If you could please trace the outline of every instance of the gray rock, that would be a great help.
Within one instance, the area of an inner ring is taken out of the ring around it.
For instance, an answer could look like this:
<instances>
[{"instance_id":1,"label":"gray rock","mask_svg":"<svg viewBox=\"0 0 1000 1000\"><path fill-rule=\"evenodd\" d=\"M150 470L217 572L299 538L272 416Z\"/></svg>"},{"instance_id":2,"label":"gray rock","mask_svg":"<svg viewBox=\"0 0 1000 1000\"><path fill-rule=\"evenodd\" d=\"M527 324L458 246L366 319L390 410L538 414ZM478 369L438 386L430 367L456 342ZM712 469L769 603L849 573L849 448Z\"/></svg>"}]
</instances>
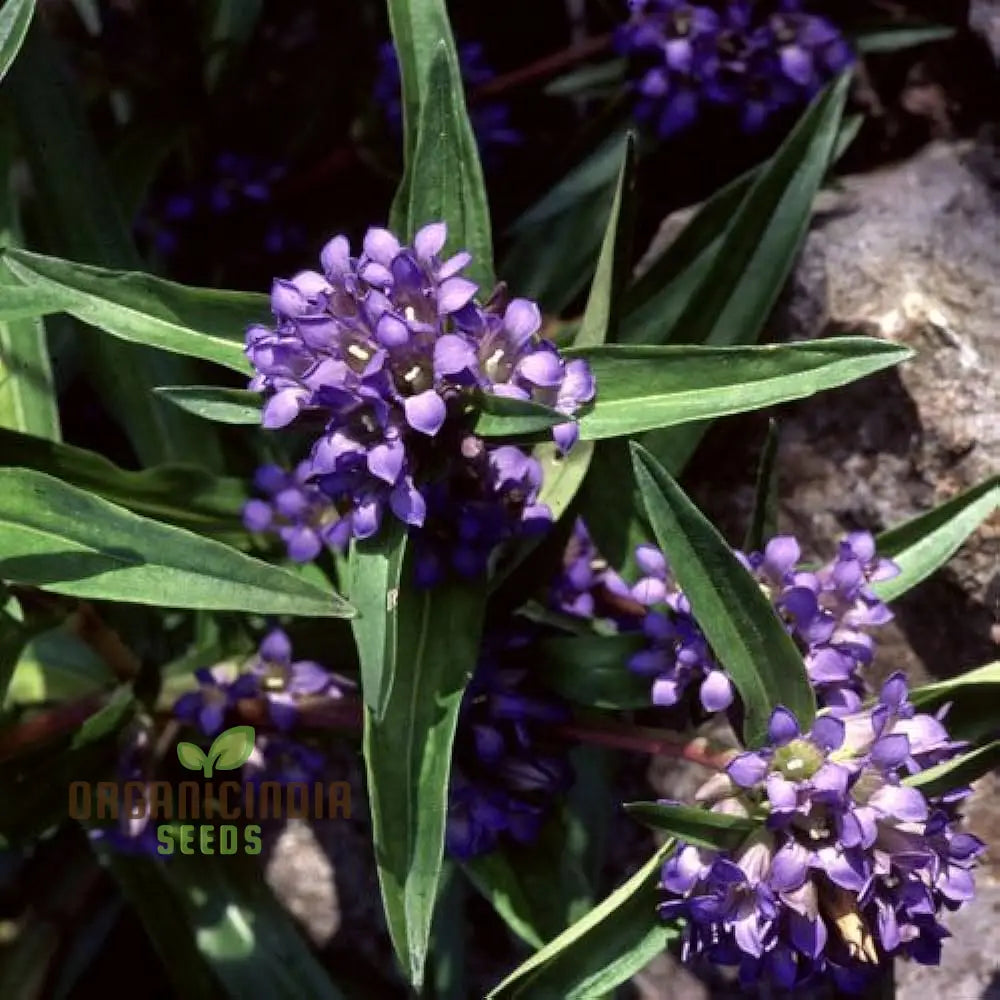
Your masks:
<instances>
[{"instance_id":1,"label":"gray rock","mask_svg":"<svg viewBox=\"0 0 1000 1000\"><path fill-rule=\"evenodd\" d=\"M983 37L989 46L995 58L1000 62L1000 2L996 0L971 0L969 14L969 24L972 29Z\"/></svg>"}]
</instances>

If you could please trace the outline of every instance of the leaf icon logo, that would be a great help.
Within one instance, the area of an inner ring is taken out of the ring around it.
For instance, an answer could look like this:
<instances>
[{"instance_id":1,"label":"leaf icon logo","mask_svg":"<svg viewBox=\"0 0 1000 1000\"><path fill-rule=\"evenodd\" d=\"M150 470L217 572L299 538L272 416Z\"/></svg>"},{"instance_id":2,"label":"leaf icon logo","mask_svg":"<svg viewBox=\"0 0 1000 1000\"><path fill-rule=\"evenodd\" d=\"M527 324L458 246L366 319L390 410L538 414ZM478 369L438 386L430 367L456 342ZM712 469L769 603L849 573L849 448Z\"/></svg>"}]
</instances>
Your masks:
<instances>
[{"instance_id":1,"label":"leaf icon logo","mask_svg":"<svg viewBox=\"0 0 1000 1000\"><path fill-rule=\"evenodd\" d=\"M177 747L178 760L185 768L196 771L201 770L205 778L213 777L213 769L232 770L239 768L248 760L254 750L255 732L253 726L243 725L225 730L217 736L206 754L195 744L188 742L180 742Z\"/></svg>"}]
</instances>

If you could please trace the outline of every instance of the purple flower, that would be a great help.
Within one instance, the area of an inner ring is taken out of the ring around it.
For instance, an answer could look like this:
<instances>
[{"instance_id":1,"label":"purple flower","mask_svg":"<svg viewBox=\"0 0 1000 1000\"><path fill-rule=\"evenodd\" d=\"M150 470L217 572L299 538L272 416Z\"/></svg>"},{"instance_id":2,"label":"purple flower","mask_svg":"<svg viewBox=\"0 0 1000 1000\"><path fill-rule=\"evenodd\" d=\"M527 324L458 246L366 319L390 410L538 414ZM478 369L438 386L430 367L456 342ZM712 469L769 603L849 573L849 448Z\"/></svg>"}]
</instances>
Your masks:
<instances>
[{"instance_id":1,"label":"purple flower","mask_svg":"<svg viewBox=\"0 0 1000 1000\"><path fill-rule=\"evenodd\" d=\"M290 474L276 465L266 465L259 468L254 478L254 486L268 499L250 499L243 507L243 522L248 531L275 534L284 542L290 559L302 563L314 560L321 552L325 544L336 546L344 529L330 500L314 483L309 481L310 467L308 463L302 463Z\"/></svg>"},{"instance_id":2,"label":"purple flower","mask_svg":"<svg viewBox=\"0 0 1000 1000\"><path fill-rule=\"evenodd\" d=\"M471 124L482 156L488 164L503 148L521 144L523 136L509 124L510 110L505 103L498 101L477 101L469 107ZM381 107L391 131L397 136L401 135L403 127L400 72L395 48L392 42L385 42L378 49L378 73L374 86L375 100ZM462 79L469 92L490 82L496 76L485 57L483 46L477 43L459 43L458 54Z\"/></svg>"},{"instance_id":3,"label":"purple flower","mask_svg":"<svg viewBox=\"0 0 1000 1000\"><path fill-rule=\"evenodd\" d=\"M532 677L534 632L522 629L508 636L487 636L477 670L465 694L459 716L450 789L446 844L449 854L462 860L494 850L506 838L518 844L534 841L556 800L571 784L572 773L563 748L546 739L546 729L569 719L568 706L539 687Z\"/></svg>"},{"instance_id":4,"label":"purple flower","mask_svg":"<svg viewBox=\"0 0 1000 1000\"><path fill-rule=\"evenodd\" d=\"M213 737L223 729L227 713L240 699L256 697L258 690L257 679L250 675L233 676L234 672L222 665L211 668L201 668L194 672L199 685L197 690L180 695L173 707L173 714L179 719L201 730L204 735Z\"/></svg>"},{"instance_id":5,"label":"purple flower","mask_svg":"<svg viewBox=\"0 0 1000 1000\"><path fill-rule=\"evenodd\" d=\"M535 503L541 483L539 466L512 447L489 449L468 430L478 393L494 393L543 400L568 417L553 433L563 451L576 441L575 412L594 397L594 381L584 361L565 362L552 344L539 337L541 317L533 303L517 299L508 302L499 290L485 306L476 301L477 286L461 274L471 258L465 251L442 259L447 232L444 222L424 226L407 248L388 230L372 228L365 235L361 255L355 258L345 237L331 239L321 253L322 273L308 270L273 285L272 304L277 326L249 328L246 351L256 372L250 387L265 394L264 427L313 426L319 430L308 459L298 467L280 527L294 535L302 559L325 543L339 547L377 533L387 512L415 530L429 522L431 503L464 494L471 465L480 488L475 500L499 504L506 522L535 522L546 515ZM259 501L249 509L248 524L270 527L266 506ZM276 488L289 490L271 470ZM324 507L315 490L330 502Z\"/></svg>"},{"instance_id":6,"label":"purple flower","mask_svg":"<svg viewBox=\"0 0 1000 1000\"><path fill-rule=\"evenodd\" d=\"M817 976L833 975L843 988L862 987L872 972L896 955L931 964L938 962L941 941L947 934L938 916L973 898L972 868L984 845L976 838L959 830L955 806L962 793L931 799L904 779L962 746L948 741L939 720L918 714L909 703L901 674L888 679L874 708L860 713L819 715L810 733L802 733L794 716L782 707L772 713L767 747L740 754L696 796L713 811L762 820L762 825L734 854L682 844L663 867L662 887L669 896L660 909L662 917L686 919L684 957L737 966L745 985L762 980L789 989Z\"/></svg>"},{"instance_id":7,"label":"purple flower","mask_svg":"<svg viewBox=\"0 0 1000 1000\"><path fill-rule=\"evenodd\" d=\"M740 116L742 128L749 133L758 130L776 110L808 102L826 82L853 62L852 50L837 29L826 19L803 12L800 0L783 0L769 11L766 5L746 0L729 0L717 10L682 0L630 0L631 19L616 32L616 48L630 58L635 74L636 114L665 139L693 125L705 106L716 105L734 109Z\"/></svg>"},{"instance_id":8,"label":"purple flower","mask_svg":"<svg viewBox=\"0 0 1000 1000\"><path fill-rule=\"evenodd\" d=\"M341 698L342 693L334 678L325 668L310 660L293 661L291 644L287 635L281 629L274 629L264 637L249 667L249 675L256 679L256 684L267 702L271 720L280 731L287 732L293 728L298 719L297 703L302 697L323 696L329 698Z\"/></svg>"}]
</instances>

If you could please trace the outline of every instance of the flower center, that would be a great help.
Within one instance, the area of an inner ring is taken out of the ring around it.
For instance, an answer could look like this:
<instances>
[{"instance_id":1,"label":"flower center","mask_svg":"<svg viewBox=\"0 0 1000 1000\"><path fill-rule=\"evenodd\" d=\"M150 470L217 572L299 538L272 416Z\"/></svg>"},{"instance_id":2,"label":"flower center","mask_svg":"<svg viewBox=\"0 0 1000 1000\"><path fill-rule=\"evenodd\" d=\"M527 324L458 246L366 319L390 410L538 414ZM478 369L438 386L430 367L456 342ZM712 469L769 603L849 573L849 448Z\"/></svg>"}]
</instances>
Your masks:
<instances>
[{"instance_id":1,"label":"flower center","mask_svg":"<svg viewBox=\"0 0 1000 1000\"><path fill-rule=\"evenodd\" d=\"M809 741L802 739L796 739L775 751L773 767L789 780L794 781L801 781L809 779L819 768L823 762L823 757L819 750Z\"/></svg>"}]
</instances>

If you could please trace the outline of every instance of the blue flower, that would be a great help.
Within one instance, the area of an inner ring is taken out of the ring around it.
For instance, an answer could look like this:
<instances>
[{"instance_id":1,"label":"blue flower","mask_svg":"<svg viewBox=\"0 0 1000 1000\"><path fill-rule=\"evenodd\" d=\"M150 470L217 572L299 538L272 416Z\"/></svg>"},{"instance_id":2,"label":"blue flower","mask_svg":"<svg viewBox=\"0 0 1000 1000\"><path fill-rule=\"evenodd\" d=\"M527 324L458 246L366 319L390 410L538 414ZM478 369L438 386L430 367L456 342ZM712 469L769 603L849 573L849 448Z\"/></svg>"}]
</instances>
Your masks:
<instances>
[{"instance_id":1,"label":"blue flower","mask_svg":"<svg viewBox=\"0 0 1000 1000\"><path fill-rule=\"evenodd\" d=\"M889 959L901 955L927 964L936 964L946 932L938 917L970 900L974 893L972 870L984 844L959 829L955 808L963 792L931 799L903 779L959 751L963 745L950 741L939 719L917 713L907 699L905 679L899 673L887 681L874 708L850 714L834 708L818 716L810 733L802 733L794 716L780 706L772 715L767 746L739 754L696 795L712 811L762 820L762 826L734 853L682 844L663 867L662 886L668 897L660 906L661 917L685 919L684 954L687 960L702 957L713 963L738 966L745 986L764 979L781 988L793 988L818 975L832 975L843 988L858 989Z\"/></svg>"},{"instance_id":2,"label":"blue flower","mask_svg":"<svg viewBox=\"0 0 1000 1000\"><path fill-rule=\"evenodd\" d=\"M729 0L715 8L682 0L630 0L631 18L616 31L616 47L630 59L635 71L636 114L665 139L691 126L708 106L722 106L738 112L742 128L749 133L760 129L772 114L782 109L807 103L825 83L853 62L853 53L841 33L826 19L805 12L801 0L783 0L769 5L746 0Z\"/></svg>"},{"instance_id":3,"label":"blue flower","mask_svg":"<svg viewBox=\"0 0 1000 1000\"><path fill-rule=\"evenodd\" d=\"M490 449L470 432L470 417L479 394L489 393L545 402L566 415L567 421L553 429L557 445L566 452L576 443L575 413L595 396L594 382L586 362L564 360L553 345L539 336L541 316L535 303L494 294L485 306L476 301L477 286L461 274L471 257L465 252L441 259L447 233L443 222L423 226L408 248L386 229L368 230L360 257L353 257L346 237L334 237L321 252L322 273L308 270L274 284L271 298L276 327L251 326L246 351L256 372L250 387L264 393L263 426L277 429L296 423L320 428L308 458L295 472L296 484L280 528L299 531L304 555L320 542L338 547L377 534L387 511L414 530L429 522L429 500L440 512L467 497L470 474L477 482L471 499L503 509L503 530L487 529L486 535L507 536L509 526L550 519L549 512L536 502L541 480L539 464L511 447ZM264 504L252 506L248 525L266 527L272 524ZM314 505L313 483L331 504L327 509Z\"/></svg>"}]
</instances>

